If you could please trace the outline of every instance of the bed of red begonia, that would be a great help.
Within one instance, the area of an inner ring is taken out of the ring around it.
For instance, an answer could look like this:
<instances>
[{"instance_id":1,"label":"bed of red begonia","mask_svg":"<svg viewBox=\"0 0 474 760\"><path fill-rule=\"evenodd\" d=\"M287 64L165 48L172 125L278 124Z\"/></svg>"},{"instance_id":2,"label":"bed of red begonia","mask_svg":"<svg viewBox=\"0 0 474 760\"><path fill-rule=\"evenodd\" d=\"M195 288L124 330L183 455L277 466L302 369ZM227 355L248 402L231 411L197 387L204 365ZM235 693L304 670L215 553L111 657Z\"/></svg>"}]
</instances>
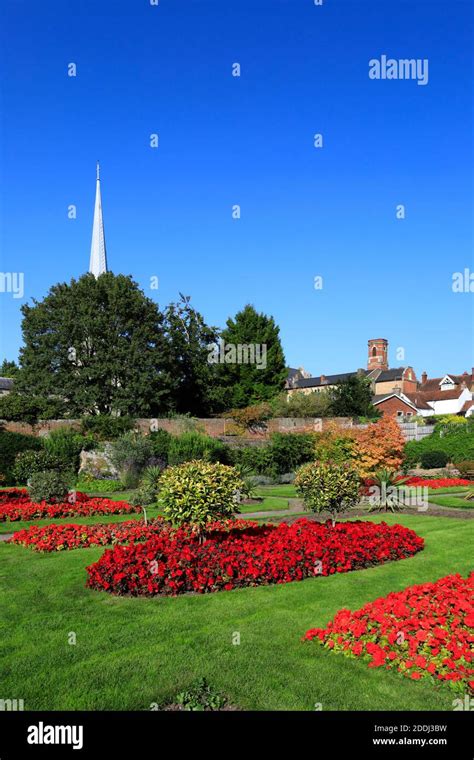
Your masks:
<instances>
[{"instance_id":1,"label":"bed of red begonia","mask_svg":"<svg viewBox=\"0 0 474 760\"><path fill-rule=\"evenodd\" d=\"M369 667L383 667L394 670L415 680L426 678L448 682L461 691L467 689L474 691L474 670L472 666L474 645L474 572L466 580L458 574L447 576L435 582L412 586L400 592L394 592L367 604L355 612L345 609L340 610L326 628L317 628L306 631L304 639L315 640L334 652L343 653L351 657L363 657L367 659Z\"/></svg>"},{"instance_id":2,"label":"bed of red begonia","mask_svg":"<svg viewBox=\"0 0 474 760\"><path fill-rule=\"evenodd\" d=\"M41 552L51 552L82 548L98 545L107 545L132 541L141 541L149 538L165 527L166 523L160 518L156 518L145 524L144 520L130 520L119 523L85 525L65 523L42 526L34 526L15 532L8 542L30 547Z\"/></svg>"},{"instance_id":3,"label":"bed of red begonia","mask_svg":"<svg viewBox=\"0 0 474 760\"><path fill-rule=\"evenodd\" d=\"M460 487L473 485L473 482L462 478L433 478L409 477L403 485L415 487L426 487L430 489L434 489L456 487Z\"/></svg>"},{"instance_id":4,"label":"bed of red begonia","mask_svg":"<svg viewBox=\"0 0 474 760\"><path fill-rule=\"evenodd\" d=\"M134 507L123 501L113 501L107 498L94 497L78 492L72 493L68 501L52 504L44 502L37 504L32 502L26 489L8 489L0 492L0 521L7 521L32 520L44 518L62 518L82 516L117 514L129 514L141 511L140 507Z\"/></svg>"},{"instance_id":5,"label":"bed of red begonia","mask_svg":"<svg viewBox=\"0 0 474 760\"><path fill-rule=\"evenodd\" d=\"M188 592L202 593L265 584L285 583L315 576L346 572L412 556L423 548L424 542L415 532L400 525L389 526L385 523L352 522L340 523L334 526L301 519L292 524L260 525L240 521L237 526L210 526L203 541L189 528L162 531L144 543L119 546L106 551L98 561L87 568L89 587L119 594L144 595L175 595Z\"/></svg>"}]
</instances>

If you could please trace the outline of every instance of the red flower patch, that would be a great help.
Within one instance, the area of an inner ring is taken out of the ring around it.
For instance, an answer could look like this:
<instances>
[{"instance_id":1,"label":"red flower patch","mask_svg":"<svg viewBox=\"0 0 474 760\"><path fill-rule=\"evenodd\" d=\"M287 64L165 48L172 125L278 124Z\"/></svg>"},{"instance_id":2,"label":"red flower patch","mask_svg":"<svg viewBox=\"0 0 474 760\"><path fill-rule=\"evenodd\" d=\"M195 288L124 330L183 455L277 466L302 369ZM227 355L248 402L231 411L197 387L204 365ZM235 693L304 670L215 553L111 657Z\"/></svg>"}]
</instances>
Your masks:
<instances>
[{"instance_id":1,"label":"red flower patch","mask_svg":"<svg viewBox=\"0 0 474 760\"><path fill-rule=\"evenodd\" d=\"M44 518L64 518L78 516L103 515L110 514L129 514L141 511L140 507L132 506L122 501L113 501L107 498L97 497L91 497L79 492L72 493L69 501L53 504L42 502L38 504L32 502L26 489L10 489L0 492L0 521L7 521L32 520Z\"/></svg>"},{"instance_id":2,"label":"red flower patch","mask_svg":"<svg viewBox=\"0 0 474 760\"><path fill-rule=\"evenodd\" d=\"M260 525L244 522L208 526L204 542L188 527L163 531L142 544L116 547L106 551L98 561L88 567L88 587L119 594L148 595L173 595L189 592L203 593L264 584L285 583L319 575L327 575L359 569L411 556L423 548L423 539L404 526L358 522L339 523L334 527L303 519L292 524Z\"/></svg>"},{"instance_id":3,"label":"red flower patch","mask_svg":"<svg viewBox=\"0 0 474 760\"><path fill-rule=\"evenodd\" d=\"M472 486L472 481L460 478L432 478L434 479L417 477L411 477L406 481L404 485L409 486L426 487L430 489L435 489L453 487Z\"/></svg>"},{"instance_id":4,"label":"red flower patch","mask_svg":"<svg viewBox=\"0 0 474 760\"><path fill-rule=\"evenodd\" d=\"M474 691L472 659L474 640L474 572L465 580L458 574L445 577L433 583L411 586L401 592L395 592L375 600L354 612L344 609L339 611L326 628L316 628L307 631L304 638L308 640L316 639L324 646L334 651L367 659L369 667L381 667L396 668L398 672L415 680L428 677L451 683L455 689Z\"/></svg>"},{"instance_id":5,"label":"red flower patch","mask_svg":"<svg viewBox=\"0 0 474 760\"><path fill-rule=\"evenodd\" d=\"M164 528L166 524L161 518L156 518L145 525L144 520L131 520L120 523L98 524L94 525L64 524L55 524L44 526L34 526L15 532L8 542L34 548L36 551L49 552L83 548L98 545L107 545L135 541L141 541L149 538Z\"/></svg>"}]
</instances>

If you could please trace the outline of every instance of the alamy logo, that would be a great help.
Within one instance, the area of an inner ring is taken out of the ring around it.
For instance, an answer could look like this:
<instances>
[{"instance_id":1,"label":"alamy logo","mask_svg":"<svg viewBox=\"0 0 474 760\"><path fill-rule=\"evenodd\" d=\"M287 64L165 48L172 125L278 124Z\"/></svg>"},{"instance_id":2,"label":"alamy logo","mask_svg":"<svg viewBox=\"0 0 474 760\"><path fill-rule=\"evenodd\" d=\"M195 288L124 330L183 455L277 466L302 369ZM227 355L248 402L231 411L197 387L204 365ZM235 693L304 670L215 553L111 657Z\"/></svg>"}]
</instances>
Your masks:
<instances>
[{"instance_id":1,"label":"alamy logo","mask_svg":"<svg viewBox=\"0 0 474 760\"><path fill-rule=\"evenodd\" d=\"M258 369L265 369L267 366L267 348L266 344L238 344L226 343L222 340L217 344L213 345L210 349L208 355L208 363L213 364L255 364Z\"/></svg>"},{"instance_id":2,"label":"alamy logo","mask_svg":"<svg viewBox=\"0 0 474 760\"><path fill-rule=\"evenodd\" d=\"M428 59L398 59L388 58L384 54L378 59L371 59L369 62L369 70L368 74L370 79L405 80L416 80L418 85L424 85L428 84L429 78L429 63Z\"/></svg>"},{"instance_id":3,"label":"alamy logo","mask_svg":"<svg viewBox=\"0 0 474 760\"><path fill-rule=\"evenodd\" d=\"M0 699L0 711L24 711L24 699Z\"/></svg>"},{"instance_id":4,"label":"alamy logo","mask_svg":"<svg viewBox=\"0 0 474 760\"><path fill-rule=\"evenodd\" d=\"M15 299L23 298L24 294L24 273L20 272L0 272L0 293L11 293Z\"/></svg>"},{"instance_id":5,"label":"alamy logo","mask_svg":"<svg viewBox=\"0 0 474 760\"><path fill-rule=\"evenodd\" d=\"M27 743L34 745L45 744L72 745L74 750L83 748L83 726L61 726L45 725L42 721L37 725L32 725L28 727Z\"/></svg>"}]
</instances>

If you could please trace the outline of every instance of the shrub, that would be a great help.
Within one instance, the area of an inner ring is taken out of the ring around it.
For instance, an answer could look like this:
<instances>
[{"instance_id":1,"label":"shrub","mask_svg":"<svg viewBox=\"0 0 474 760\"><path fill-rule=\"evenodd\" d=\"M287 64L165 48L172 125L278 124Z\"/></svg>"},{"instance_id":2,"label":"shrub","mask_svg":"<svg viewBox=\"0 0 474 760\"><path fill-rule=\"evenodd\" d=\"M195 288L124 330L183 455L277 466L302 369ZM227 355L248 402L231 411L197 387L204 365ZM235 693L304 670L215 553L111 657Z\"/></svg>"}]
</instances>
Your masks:
<instances>
[{"instance_id":1,"label":"shrub","mask_svg":"<svg viewBox=\"0 0 474 760\"><path fill-rule=\"evenodd\" d=\"M201 459L210 462L218 462L225 463L229 461L228 448L225 444L218 440L209 436L196 431L185 432L178 436L171 437L168 453L168 462L170 466L177 465L189 461Z\"/></svg>"},{"instance_id":2,"label":"shrub","mask_svg":"<svg viewBox=\"0 0 474 760\"><path fill-rule=\"evenodd\" d=\"M280 395L272 402L273 413L273 417L300 418L327 417L331 415L331 400L328 391L313 392L306 394L300 391L290 393L288 399L286 392Z\"/></svg>"},{"instance_id":3,"label":"shrub","mask_svg":"<svg viewBox=\"0 0 474 760\"><path fill-rule=\"evenodd\" d=\"M235 468L216 462L208 462L196 460L171 467L164 471L161 480L160 493L164 514L173 524L178 525L185 523L191 523L201 528L210 522L222 517L227 517L239 511L237 501L239 491L244 490L244 484Z\"/></svg>"},{"instance_id":4,"label":"shrub","mask_svg":"<svg viewBox=\"0 0 474 760\"><path fill-rule=\"evenodd\" d=\"M250 445L233 449L231 453L231 458L233 463L244 467L259 476L263 476L272 482L276 480L278 476L278 472L274 462L271 449L269 445L260 446Z\"/></svg>"},{"instance_id":5,"label":"shrub","mask_svg":"<svg viewBox=\"0 0 474 760\"><path fill-rule=\"evenodd\" d=\"M83 477L76 485L77 490L82 491L86 490L88 491L102 493L111 493L124 490L123 482L115 479L97 479L90 477Z\"/></svg>"},{"instance_id":6,"label":"shrub","mask_svg":"<svg viewBox=\"0 0 474 760\"><path fill-rule=\"evenodd\" d=\"M153 451L153 456L165 465L168 464L168 460L169 448L173 437L166 429L159 429L152 432L149 436Z\"/></svg>"},{"instance_id":7,"label":"shrub","mask_svg":"<svg viewBox=\"0 0 474 760\"><path fill-rule=\"evenodd\" d=\"M61 460L55 455L43 449L38 451L31 451L29 450L19 453L16 458L12 472L16 482L20 484L26 484L34 474L47 471L55 471L61 468L62 464Z\"/></svg>"},{"instance_id":8,"label":"shrub","mask_svg":"<svg viewBox=\"0 0 474 760\"><path fill-rule=\"evenodd\" d=\"M383 417L376 422L363 429L354 430L354 436L356 444L355 453L357 468L361 477L369 477L371 473L384 468L398 470L402 464L405 440L399 425L394 418Z\"/></svg>"},{"instance_id":9,"label":"shrub","mask_svg":"<svg viewBox=\"0 0 474 760\"><path fill-rule=\"evenodd\" d=\"M448 433L444 427L434 431L431 435L426 437L419 441L410 441L405 444L404 454L406 462L412 467L416 466L421 461L421 457L424 452L433 450L446 452L449 461L456 465L460 462L468 460L474 460L474 431L471 432L469 425L463 426L457 425L453 425Z\"/></svg>"},{"instance_id":10,"label":"shrub","mask_svg":"<svg viewBox=\"0 0 474 760\"><path fill-rule=\"evenodd\" d=\"M242 432L251 431L257 432L266 428L265 422L272 416L272 408L268 402L262 402L257 404L248 406L243 408L231 409L222 416L233 419Z\"/></svg>"},{"instance_id":11,"label":"shrub","mask_svg":"<svg viewBox=\"0 0 474 760\"><path fill-rule=\"evenodd\" d=\"M85 435L89 434L93 434L96 440L108 441L115 440L127 432L133 429L136 420L129 416L92 415L81 418L81 430Z\"/></svg>"},{"instance_id":12,"label":"shrub","mask_svg":"<svg viewBox=\"0 0 474 760\"><path fill-rule=\"evenodd\" d=\"M94 444L94 439L92 435L84 436L73 429L64 427L53 430L43 440L46 451L57 458L61 462L63 467L76 473L78 472L80 461L80 454L82 450L88 450L92 448Z\"/></svg>"},{"instance_id":13,"label":"shrub","mask_svg":"<svg viewBox=\"0 0 474 760\"><path fill-rule=\"evenodd\" d=\"M448 462L448 458L447 454L443 451L437 450L429 450L422 453L421 458L421 467L425 469L430 469L441 468L445 467Z\"/></svg>"},{"instance_id":14,"label":"shrub","mask_svg":"<svg viewBox=\"0 0 474 760\"><path fill-rule=\"evenodd\" d=\"M335 515L355 505L359 500L359 476L355 469L349 464L339 464L332 462L313 462L302 466L297 472L295 480L296 491L303 499L306 508L315 512L329 511L331 513L333 525L335 524Z\"/></svg>"},{"instance_id":15,"label":"shrub","mask_svg":"<svg viewBox=\"0 0 474 760\"><path fill-rule=\"evenodd\" d=\"M35 472L30 478L28 490L32 502L36 503L45 502L48 504L64 501L68 494L70 484L67 476L60 472L54 471Z\"/></svg>"},{"instance_id":16,"label":"shrub","mask_svg":"<svg viewBox=\"0 0 474 760\"><path fill-rule=\"evenodd\" d=\"M271 435L270 450L270 454L272 462L278 474L288 473L295 470L301 465L314 459L314 434L310 433L274 433Z\"/></svg>"},{"instance_id":17,"label":"shrub","mask_svg":"<svg viewBox=\"0 0 474 760\"><path fill-rule=\"evenodd\" d=\"M149 464L153 456L153 448L150 439L136 432L128 431L110 445L110 460L119 472L123 483L126 488L131 487L136 487L143 469Z\"/></svg>"},{"instance_id":18,"label":"shrub","mask_svg":"<svg viewBox=\"0 0 474 760\"><path fill-rule=\"evenodd\" d=\"M2 484L11 484L15 482L25 483L26 480L20 481L16 479L13 470L16 456L20 453L26 451L39 451L42 447L41 439L34 436L15 433L3 430L0 430L0 475L3 476Z\"/></svg>"},{"instance_id":19,"label":"shrub","mask_svg":"<svg viewBox=\"0 0 474 760\"><path fill-rule=\"evenodd\" d=\"M474 473L474 460L468 460L459 462L456 466L462 478L468 478L472 479L472 473Z\"/></svg>"},{"instance_id":20,"label":"shrub","mask_svg":"<svg viewBox=\"0 0 474 760\"><path fill-rule=\"evenodd\" d=\"M355 457L356 443L351 429L342 430L332 422L324 432L314 434L314 459L325 462L330 461L341 463L349 461Z\"/></svg>"}]
</instances>

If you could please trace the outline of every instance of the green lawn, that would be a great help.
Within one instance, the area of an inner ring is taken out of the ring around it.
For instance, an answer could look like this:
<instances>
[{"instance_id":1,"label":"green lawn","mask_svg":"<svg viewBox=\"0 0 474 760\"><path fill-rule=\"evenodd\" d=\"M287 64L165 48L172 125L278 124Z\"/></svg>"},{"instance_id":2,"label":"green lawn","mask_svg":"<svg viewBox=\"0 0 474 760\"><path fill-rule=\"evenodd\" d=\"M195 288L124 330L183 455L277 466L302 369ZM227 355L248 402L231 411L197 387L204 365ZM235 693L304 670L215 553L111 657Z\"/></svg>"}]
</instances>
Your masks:
<instances>
[{"instance_id":1,"label":"green lawn","mask_svg":"<svg viewBox=\"0 0 474 760\"><path fill-rule=\"evenodd\" d=\"M474 509L474 500L466 500L462 497L450 496L429 496L429 502L440 506L453 508L468 509Z\"/></svg>"},{"instance_id":2,"label":"green lawn","mask_svg":"<svg viewBox=\"0 0 474 760\"><path fill-rule=\"evenodd\" d=\"M430 682L414 682L382 669L369 669L365 662L334 655L314 644L302 644L300 638L308 628L325 624L341 606L355 609L381 595L457 571L465 575L471 568L474 522L426 516L384 515L388 523L402 522L426 538L425 550L412 558L361 571L281 585L174 598L121 598L85 588L85 566L99 558L103 550L96 548L42 555L19 546L0 544L0 694L24 699L26 709L148 710L151 703L167 701L198 677L205 676L215 689L225 692L233 704L250 709L311 709L320 701L324 710L451 710L453 695L448 687L435 688ZM76 632L77 645L68 645L69 632ZM232 645L233 633L240 633L241 645Z\"/></svg>"},{"instance_id":3,"label":"green lawn","mask_svg":"<svg viewBox=\"0 0 474 760\"><path fill-rule=\"evenodd\" d=\"M279 497L286 498L296 498L297 496L296 490L294 486L290 484L284 484L280 485L260 486L255 489L258 495Z\"/></svg>"}]
</instances>

